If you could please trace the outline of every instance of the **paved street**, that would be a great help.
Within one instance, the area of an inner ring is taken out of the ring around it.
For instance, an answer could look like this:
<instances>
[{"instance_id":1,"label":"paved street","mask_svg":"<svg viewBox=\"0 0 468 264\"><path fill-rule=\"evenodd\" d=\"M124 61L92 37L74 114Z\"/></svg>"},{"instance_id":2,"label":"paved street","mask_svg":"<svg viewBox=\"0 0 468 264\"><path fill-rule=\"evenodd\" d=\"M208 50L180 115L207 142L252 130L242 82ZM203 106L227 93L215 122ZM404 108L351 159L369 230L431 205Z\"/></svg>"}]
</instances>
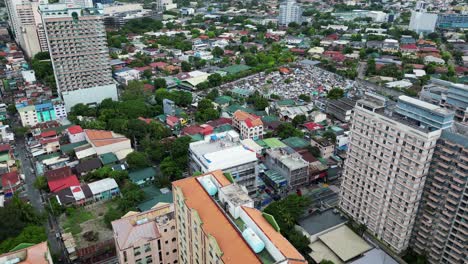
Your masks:
<instances>
[{"instance_id":1,"label":"paved street","mask_svg":"<svg viewBox=\"0 0 468 264\"><path fill-rule=\"evenodd\" d=\"M45 212L44 206L43 202L47 200L41 196L41 192L34 187L34 182L37 176L33 172L34 168L31 161L27 156L28 152L25 141L24 137L21 135L16 135L16 150L17 158L21 163L21 170L25 177L25 187L27 196L32 206L40 212ZM54 218L50 214L47 221L46 227L50 249L53 254L61 255L60 259L65 259L63 252L63 245L61 241L56 238L56 233L59 228L58 227ZM68 263L66 262L58 262L61 263Z\"/></svg>"}]
</instances>

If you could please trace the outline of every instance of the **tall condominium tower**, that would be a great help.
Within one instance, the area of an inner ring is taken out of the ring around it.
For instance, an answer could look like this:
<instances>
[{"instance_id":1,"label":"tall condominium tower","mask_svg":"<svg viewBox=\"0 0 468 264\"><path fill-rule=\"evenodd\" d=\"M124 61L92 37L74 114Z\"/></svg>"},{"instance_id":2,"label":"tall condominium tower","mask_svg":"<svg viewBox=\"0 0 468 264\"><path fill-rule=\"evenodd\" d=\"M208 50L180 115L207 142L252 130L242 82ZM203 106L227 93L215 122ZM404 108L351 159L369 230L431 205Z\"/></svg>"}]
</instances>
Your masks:
<instances>
[{"instance_id":1,"label":"tall condominium tower","mask_svg":"<svg viewBox=\"0 0 468 264\"><path fill-rule=\"evenodd\" d=\"M425 253L429 263L465 263L468 258L468 246L467 242L468 230L468 126L456 123L449 129L444 130L437 143L426 182L413 234L412 246L415 251L421 254Z\"/></svg>"},{"instance_id":2,"label":"tall condominium tower","mask_svg":"<svg viewBox=\"0 0 468 264\"><path fill-rule=\"evenodd\" d=\"M302 22L302 6L294 0L286 0L280 4L278 23L281 26L287 26L289 23L294 22L301 24Z\"/></svg>"},{"instance_id":3,"label":"tall condominium tower","mask_svg":"<svg viewBox=\"0 0 468 264\"><path fill-rule=\"evenodd\" d=\"M436 142L440 136L441 130L434 130L427 127L421 127L420 121L389 111L385 99L374 95L369 95L357 102L352 119L350 143L348 154L344 167L343 178L340 195L340 207L355 220L366 225L369 231L385 242L397 252L401 252L407 248L410 240L411 234L429 166ZM433 108L428 112L427 104L418 100L411 101L411 107L420 108L419 114L430 116L434 111L438 113L442 112L440 108ZM447 111L446 115L454 114Z\"/></svg>"},{"instance_id":4,"label":"tall condominium tower","mask_svg":"<svg viewBox=\"0 0 468 264\"><path fill-rule=\"evenodd\" d=\"M96 104L107 98L117 100L117 89L112 77L109 55L107 44L106 35L102 18L103 11L102 7L98 8L88 7L72 4L53 4L49 5L40 5L39 9L42 16L44 26L58 90L65 103L67 111L70 111L71 107L79 103L88 104Z\"/></svg>"},{"instance_id":5,"label":"tall condominium tower","mask_svg":"<svg viewBox=\"0 0 468 264\"><path fill-rule=\"evenodd\" d=\"M222 171L218 170L199 176L186 178L172 183L173 187L175 215L179 256L178 263L243 263L247 264L264 263L272 263L293 264L307 263L303 256L280 234L278 225L272 216L253 208L254 202L248 195L246 189L237 184L233 183L224 176Z\"/></svg>"},{"instance_id":6,"label":"tall condominium tower","mask_svg":"<svg viewBox=\"0 0 468 264\"><path fill-rule=\"evenodd\" d=\"M9 18L10 27L13 32L16 41L24 51L26 56L32 57L37 53L43 51L47 51L48 49L45 33L42 24L41 17L38 11L38 4L47 3L47 0L42 1L36 0L6 0L6 2Z\"/></svg>"}]
</instances>

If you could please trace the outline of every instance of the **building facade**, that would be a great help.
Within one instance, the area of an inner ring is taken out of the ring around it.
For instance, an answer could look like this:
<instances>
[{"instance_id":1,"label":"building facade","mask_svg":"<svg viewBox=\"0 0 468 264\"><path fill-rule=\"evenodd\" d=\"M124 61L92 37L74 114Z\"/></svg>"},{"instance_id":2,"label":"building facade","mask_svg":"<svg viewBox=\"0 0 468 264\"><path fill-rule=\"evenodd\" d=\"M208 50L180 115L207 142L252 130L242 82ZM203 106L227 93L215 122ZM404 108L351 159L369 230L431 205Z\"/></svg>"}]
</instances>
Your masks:
<instances>
[{"instance_id":1,"label":"building facade","mask_svg":"<svg viewBox=\"0 0 468 264\"><path fill-rule=\"evenodd\" d=\"M431 33L435 31L436 25L438 19L438 15L434 13L418 12L413 11L411 14L409 29L418 33Z\"/></svg>"},{"instance_id":2,"label":"building facade","mask_svg":"<svg viewBox=\"0 0 468 264\"><path fill-rule=\"evenodd\" d=\"M133 263L137 264L150 263L166 263L173 264L177 263L178 258L177 243L177 233L175 224L174 209L174 204L160 203L149 210L141 213L134 212L130 212L121 218L112 222L116 250L119 263Z\"/></svg>"},{"instance_id":3,"label":"building facade","mask_svg":"<svg viewBox=\"0 0 468 264\"><path fill-rule=\"evenodd\" d=\"M280 8L279 12L278 23L281 26L288 26L290 22L291 23L294 22L300 24L302 23L302 12L303 12L301 4L297 3L296 0L286 0L280 4Z\"/></svg>"},{"instance_id":4,"label":"building facade","mask_svg":"<svg viewBox=\"0 0 468 264\"><path fill-rule=\"evenodd\" d=\"M67 115L64 103L60 99L56 98L49 101L46 101L32 105L28 105L28 102L25 102L16 104L16 108L20 116L21 121L23 126L34 126L38 124L50 121L66 119Z\"/></svg>"},{"instance_id":5,"label":"building facade","mask_svg":"<svg viewBox=\"0 0 468 264\"><path fill-rule=\"evenodd\" d=\"M468 127L455 122L453 127L443 131L441 137L437 142L418 213L412 240L413 249L418 253L426 255L429 263L462 263L468 259L468 247L467 242L468 226L466 222L468 209Z\"/></svg>"},{"instance_id":6,"label":"building facade","mask_svg":"<svg viewBox=\"0 0 468 264\"><path fill-rule=\"evenodd\" d=\"M384 99L377 96L367 96L367 98L358 101L352 119L348 155L344 165L340 197L340 208L356 221L366 225L369 231L387 244L398 253L402 252L408 247L427 173L436 142L442 130L431 131L420 127L417 122L394 115L385 108L386 103Z\"/></svg>"},{"instance_id":7,"label":"building facade","mask_svg":"<svg viewBox=\"0 0 468 264\"><path fill-rule=\"evenodd\" d=\"M438 27L442 29L464 29L468 28L468 14L463 14L452 13L448 14L438 14L437 24L437 28Z\"/></svg>"},{"instance_id":8,"label":"building facade","mask_svg":"<svg viewBox=\"0 0 468 264\"><path fill-rule=\"evenodd\" d=\"M260 263L307 263L303 256L280 234L278 227L271 224L267 219L272 219L272 215L267 215L253 208L254 202L240 186L231 182L224 176L222 171L214 171L203 175L186 178L172 183L173 187L174 204L179 255L178 263L247 263L251 264Z\"/></svg>"},{"instance_id":9,"label":"building facade","mask_svg":"<svg viewBox=\"0 0 468 264\"><path fill-rule=\"evenodd\" d=\"M239 130L242 139L259 139L263 138L264 129L262 120L257 116L255 116L240 110L237 110L233 115L232 121L233 127Z\"/></svg>"},{"instance_id":10,"label":"building facade","mask_svg":"<svg viewBox=\"0 0 468 264\"><path fill-rule=\"evenodd\" d=\"M10 27L17 43L21 46L27 56L31 58L32 57L39 52L44 51L48 51L48 48L44 30L39 12L38 11L38 6L43 1L37 0L5 0L9 17Z\"/></svg>"},{"instance_id":11,"label":"building facade","mask_svg":"<svg viewBox=\"0 0 468 264\"><path fill-rule=\"evenodd\" d=\"M309 175L308 171L309 167L309 163L302 159L300 154L296 153L288 154L285 150L281 149L267 149L266 154L265 163L268 168L278 171L287 181L287 183L290 189L295 189L305 185L309 183Z\"/></svg>"},{"instance_id":12,"label":"building facade","mask_svg":"<svg viewBox=\"0 0 468 264\"><path fill-rule=\"evenodd\" d=\"M39 8L45 30L58 91L65 103L67 111L70 111L71 107L79 103L88 104L98 104L103 100L109 98L113 100L117 100L117 89L112 77L110 62L105 29L102 19L103 8L82 7L74 4L52 4L48 5L40 5Z\"/></svg>"},{"instance_id":13,"label":"building facade","mask_svg":"<svg viewBox=\"0 0 468 264\"><path fill-rule=\"evenodd\" d=\"M205 140L191 143L189 147L189 173L199 172L204 173L215 170L222 170L227 173L230 173L235 182L246 187L250 193L255 193L257 188L256 183L256 178L258 174L257 166L258 160L256 153L246 149L239 141L239 136L234 130L212 135L206 137Z\"/></svg>"}]
</instances>

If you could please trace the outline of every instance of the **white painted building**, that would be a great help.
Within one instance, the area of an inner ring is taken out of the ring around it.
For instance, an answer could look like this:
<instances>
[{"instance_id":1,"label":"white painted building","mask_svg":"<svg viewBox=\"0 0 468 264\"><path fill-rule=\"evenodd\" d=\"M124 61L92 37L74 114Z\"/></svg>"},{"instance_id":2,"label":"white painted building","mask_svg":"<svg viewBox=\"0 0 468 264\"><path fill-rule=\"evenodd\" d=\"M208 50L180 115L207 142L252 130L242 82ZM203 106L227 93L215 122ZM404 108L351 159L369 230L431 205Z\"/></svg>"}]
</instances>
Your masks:
<instances>
[{"instance_id":1,"label":"white painted building","mask_svg":"<svg viewBox=\"0 0 468 264\"><path fill-rule=\"evenodd\" d=\"M290 22L294 22L300 24L302 23L302 12L303 12L301 4L297 3L296 0L286 0L280 4L280 8L279 12L278 23L281 26L288 26Z\"/></svg>"},{"instance_id":2,"label":"white painted building","mask_svg":"<svg viewBox=\"0 0 468 264\"><path fill-rule=\"evenodd\" d=\"M42 16L43 25L44 25L58 91L65 103L67 111L70 111L71 107L79 103L95 105L108 98L113 100L117 100L117 90L116 85L112 77L106 34L102 18L103 11L102 6L99 8L84 8L78 5L70 4L51 4L49 5L40 5L39 10Z\"/></svg>"}]
</instances>

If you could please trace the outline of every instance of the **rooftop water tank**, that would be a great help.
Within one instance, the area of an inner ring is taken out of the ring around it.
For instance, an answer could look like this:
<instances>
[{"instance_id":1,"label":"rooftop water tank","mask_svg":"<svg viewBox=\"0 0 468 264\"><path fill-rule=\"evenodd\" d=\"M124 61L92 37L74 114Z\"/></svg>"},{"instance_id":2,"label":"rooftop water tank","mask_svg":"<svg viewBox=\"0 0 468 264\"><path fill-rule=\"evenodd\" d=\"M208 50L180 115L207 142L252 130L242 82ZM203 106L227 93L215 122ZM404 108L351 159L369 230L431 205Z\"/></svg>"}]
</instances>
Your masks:
<instances>
[{"instance_id":1,"label":"rooftop water tank","mask_svg":"<svg viewBox=\"0 0 468 264\"><path fill-rule=\"evenodd\" d=\"M242 233L243 238L244 238L255 253L259 253L265 248L265 244L255 232L250 228L246 228Z\"/></svg>"},{"instance_id":2,"label":"rooftop water tank","mask_svg":"<svg viewBox=\"0 0 468 264\"><path fill-rule=\"evenodd\" d=\"M201 177L200 182L204 188L208 193L210 196L214 196L217 192L217 188L213 182L208 178L202 178Z\"/></svg>"}]
</instances>

